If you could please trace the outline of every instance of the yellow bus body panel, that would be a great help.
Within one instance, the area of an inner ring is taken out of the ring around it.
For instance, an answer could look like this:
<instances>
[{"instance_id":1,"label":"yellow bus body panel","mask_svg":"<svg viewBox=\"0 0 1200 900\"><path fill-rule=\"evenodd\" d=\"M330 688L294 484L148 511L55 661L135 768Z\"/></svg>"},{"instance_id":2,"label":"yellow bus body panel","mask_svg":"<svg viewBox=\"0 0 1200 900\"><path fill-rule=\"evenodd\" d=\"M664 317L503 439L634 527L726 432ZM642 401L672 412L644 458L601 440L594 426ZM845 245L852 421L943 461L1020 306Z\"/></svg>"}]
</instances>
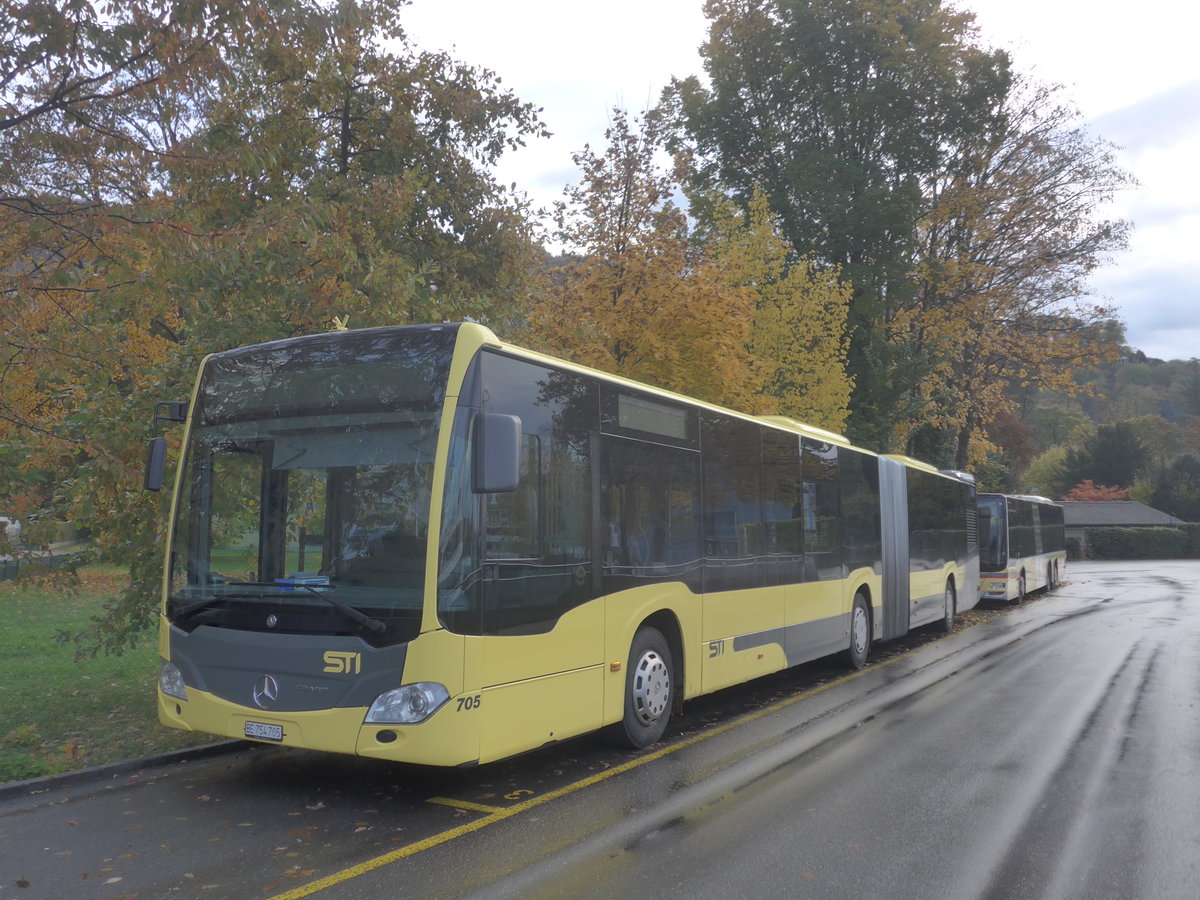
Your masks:
<instances>
[{"instance_id":1,"label":"yellow bus body panel","mask_svg":"<svg viewBox=\"0 0 1200 900\"><path fill-rule=\"evenodd\" d=\"M603 723L601 718L604 668L594 666L482 689L481 694L480 762L487 762L598 729Z\"/></svg>"},{"instance_id":2,"label":"yellow bus body panel","mask_svg":"<svg viewBox=\"0 0 1200 900\"><path fill-rule=\"evenodd\" d=\"M481 761L495 759L599 728L603 720L604 598L582 604L561 616L549 633L526 635L493 635L467 638L469 667L466 683L480 690L482 729Z\"/></svg>"},{"instance_id":3,"label":"yellow bus body panel","mask_svg":"<svg viewBox=\"0 0 1200 900\"><path fill-rule=\"evenodd\" d=\"M786 650L781 642L791 595L795 590L795 584L764 588L728 591L704 595L704 614L700 644L697 655L700 661L702 690L706 693L776 671L787 666ZM735 640L756 635L762 636L762 642L752 640L745 649L735 649Z\"/></svg>"},{"instance_id":4,"label":"yellow bus body panel","mask_svg":"<svg viewBox=\"0 0 1200 900\"><path fill-rule=\"evenodd\" d=\"M793 586L787 609L789 624L797 625L835 617L849 612L849 604L845 597L847 588L843 580L831 580L829 581L808 582Z\"/></svg>"},{"instance_id":5,"label":"yellow bus body panel","mask_svg":"<svg viewBox=\"0 0 1200 900\"><path fill-rule=\"evenodd\" d=\"M947 574L946 570L932 570L910 573L910 594L913 618L918 618L920 613L924 613L932 602L941 603L943 598Z\"/></svg>"},{"instance_id":6,"label":"yellow bus body panel","mask_svg":"<svg viewBox=\"0 0 1200 900\"><path fill-rule=\"evenodd\" d=\"M703 595L703 616L701 641L705 643L744 634L769 631L783 627L786 623L786 610L789 592L795 586L778 586L766 588L734 590Z\"/></svg>"}]
</instances>

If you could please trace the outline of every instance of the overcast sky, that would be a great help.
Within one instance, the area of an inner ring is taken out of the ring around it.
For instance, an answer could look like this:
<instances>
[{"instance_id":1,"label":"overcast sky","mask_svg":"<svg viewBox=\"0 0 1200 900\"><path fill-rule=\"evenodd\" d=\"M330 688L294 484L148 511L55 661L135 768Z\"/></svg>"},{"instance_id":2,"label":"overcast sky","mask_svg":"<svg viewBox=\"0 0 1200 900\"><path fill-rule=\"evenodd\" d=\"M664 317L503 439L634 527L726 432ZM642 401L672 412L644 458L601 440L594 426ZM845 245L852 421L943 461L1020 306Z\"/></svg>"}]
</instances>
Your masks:
<instances>
[{"instance_id":1,"label":"overcast sky","mask_svg":"<svg viewBox=\"0 0 1200 900\"><path fill-rule=\"evenodd\" d=\"M1200 7L1187 0L960 0L955 4L976 13L982 42L1011 51L1018 69L1045 82L1063 84L1093 132L1121 146L1120 160L1141 184L1116 200L1108 216L1130 219L1134 226L1131 248L1093 275L1094 296L1118 306L1130 344L1150 356L1168 359L1200 357L1200 69L1195 47L1200 27ZM463 61L493 69L520 98L544 108L543 120L555 135L505 157L498 174L547 208L578 175L570 156L586 144L603 148L603 134L614 105L638 112L654 102L671 77L702 73L697 48L707 36L702 0L609 0L597 5L563 0L413 0L402 16L413 41L423 49L447 50Z\"/></svg>"}]
</instances>

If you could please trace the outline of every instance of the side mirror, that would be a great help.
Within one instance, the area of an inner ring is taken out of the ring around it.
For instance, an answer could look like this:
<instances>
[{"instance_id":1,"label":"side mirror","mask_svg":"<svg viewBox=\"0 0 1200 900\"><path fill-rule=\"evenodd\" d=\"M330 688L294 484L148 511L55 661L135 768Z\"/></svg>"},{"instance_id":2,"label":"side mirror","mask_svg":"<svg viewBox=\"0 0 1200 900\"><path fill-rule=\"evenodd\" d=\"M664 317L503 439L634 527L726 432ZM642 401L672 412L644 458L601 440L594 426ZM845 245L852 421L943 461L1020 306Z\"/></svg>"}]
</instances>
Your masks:
<instances>
[{"instance_id":1,"label":"side mirror","mask_svg":"<svg viewBox=\"0 0 1200 900\"><path fill-rule=\"evenodd\" d=\"M519 484L521 432L521 421L519 417L505 414L481 413L475 417L474 466L473 493L510 492L516 490Z\"/></svg>"},{"instance_id":2,"label":"side mirror","mask_svg":"<svg viewBox=\"0 0 1200 900\"><path fill-rule=\"evenodd\" d=\"M167 449L167 442L165 438L157 437L150 440L147 445L144 478L144 490L159 491L162 487L165 476Z\"/></svg>"},{"instance_id":3,"label":"side mirror","mask_svg":"<svg viewBox=\"0 0 1200 900\"><path fill-rule=\"evenodd\" d=\"M144 490L159 491L164 483L167 451L167 443L165 439L157 436L161 422L185 422L187 413L187 403L174 401L156 403L152 428L152 434L157 435L148 442L146 453L144 476Z\"/></svg>"}]
</instances>

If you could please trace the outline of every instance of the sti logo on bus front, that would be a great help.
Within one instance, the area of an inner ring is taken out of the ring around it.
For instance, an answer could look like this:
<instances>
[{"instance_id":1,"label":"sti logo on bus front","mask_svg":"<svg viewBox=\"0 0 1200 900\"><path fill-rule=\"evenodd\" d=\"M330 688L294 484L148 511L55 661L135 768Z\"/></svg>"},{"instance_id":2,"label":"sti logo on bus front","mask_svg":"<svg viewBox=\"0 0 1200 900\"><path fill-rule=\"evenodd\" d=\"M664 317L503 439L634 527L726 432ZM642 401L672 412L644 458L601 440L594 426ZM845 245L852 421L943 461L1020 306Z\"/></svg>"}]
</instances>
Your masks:
<instances>
[{"instance_id":1,"label":"sti logo on bus front","mask_svg":"<svg viewBox=\"0 0 1200 900\"><path fill-rule=\"evenodd\" d=\"M324 672L335 674L349 674L353 675L361 673L361 653L340 651L326 651L323 656L325 664Z\"/></svg>"}]
</instances>

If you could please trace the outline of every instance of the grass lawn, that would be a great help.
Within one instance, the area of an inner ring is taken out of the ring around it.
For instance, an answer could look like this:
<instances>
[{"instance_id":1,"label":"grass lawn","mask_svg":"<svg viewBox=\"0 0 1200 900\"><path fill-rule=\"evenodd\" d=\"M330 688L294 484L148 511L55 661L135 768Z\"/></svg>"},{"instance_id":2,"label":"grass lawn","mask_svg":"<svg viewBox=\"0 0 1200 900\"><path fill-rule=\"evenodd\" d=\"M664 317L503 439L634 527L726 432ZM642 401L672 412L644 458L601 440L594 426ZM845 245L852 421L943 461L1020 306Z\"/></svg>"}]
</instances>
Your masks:
<instances>
[{"instance_id":1,"label":"grass lawn","mask_svg":"<svg viewBox=\"0 0 1200 900\"><path fill-rule=\"evenodd\" d=\"M127 581L119 569L96 566L82 571L83 586L74 596L12 581L0 582L0 782L8 782L149 755L212 741L213 737L165 729L157 723L154 693L158 669L155 635L149 632L137 647L119 657L100 657L75 661L76 646L55 641L59 631L76 632L82 630L108 599L116 597Z\"/></svg>"}]
</instances>

